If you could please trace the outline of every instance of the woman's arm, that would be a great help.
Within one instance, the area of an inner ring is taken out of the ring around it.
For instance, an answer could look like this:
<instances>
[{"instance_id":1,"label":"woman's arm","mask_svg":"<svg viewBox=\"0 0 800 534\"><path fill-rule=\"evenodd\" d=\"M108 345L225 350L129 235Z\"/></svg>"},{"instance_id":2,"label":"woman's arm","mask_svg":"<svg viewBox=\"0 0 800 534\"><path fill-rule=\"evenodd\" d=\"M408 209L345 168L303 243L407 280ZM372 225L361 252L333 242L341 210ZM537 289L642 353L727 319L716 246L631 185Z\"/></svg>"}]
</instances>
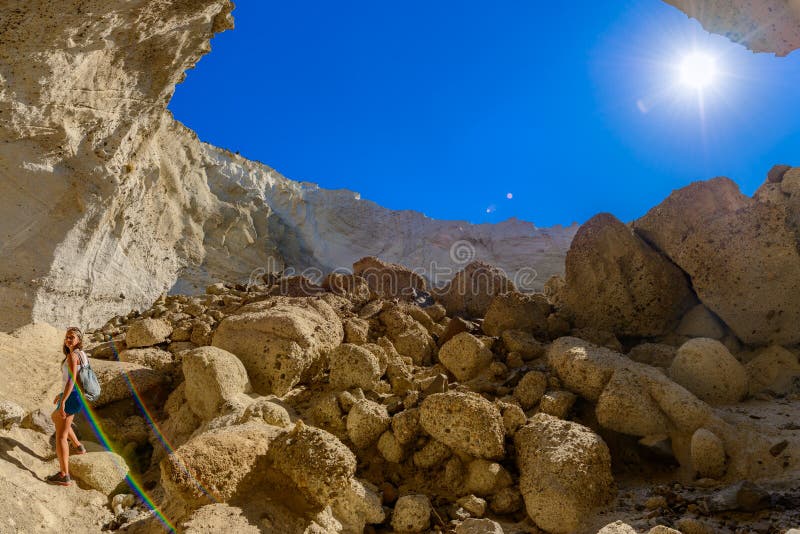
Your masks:
<instances>
[{"instance_id":1,"label":"woman's arm","mask_svg":"<svg viewBox=\"0 0 800 534\"><path fill-rule=\"evenodd\" d=\"M78 369L77 361L78 355L71 351L68 358L69 378L65 386L60 409L63 417L66 417L65 407L64 407L66 400L71 393L74 387Z\"/></svg>"}]
</instances>

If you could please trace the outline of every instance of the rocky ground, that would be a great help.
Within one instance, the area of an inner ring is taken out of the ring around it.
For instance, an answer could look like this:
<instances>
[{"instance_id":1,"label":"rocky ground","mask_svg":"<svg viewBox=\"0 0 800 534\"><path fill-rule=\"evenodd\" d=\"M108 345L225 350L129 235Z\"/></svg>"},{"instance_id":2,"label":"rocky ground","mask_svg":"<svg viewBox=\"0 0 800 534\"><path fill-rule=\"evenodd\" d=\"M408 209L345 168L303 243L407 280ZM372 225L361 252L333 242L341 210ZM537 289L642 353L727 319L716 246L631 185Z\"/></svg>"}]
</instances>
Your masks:
<instances>
[{"instance_id":1,"label":"rocky ground","mask_svg":"<svg viewBox=\"0 0 800 534\"><path fill-rule=\"evenodd\" d=\"M552 277L541 294L520 293L501 271L480 262L469 263L445 288L429 288L425 279L403 267L367 257L354 264L353 274L330 274L320 282L271 272L251 286L219 282L201 296L163 295L148 309L114 317L88 336L88 349L104 390L92 408L113 452L98 445L72 463L80 487L53 488L40 481L55 465L47 439L52 430L47 414L56 383L61 331L39 323L5 335L0 350L4 364L17 378L1 385L4 450L0 467L1 496L11 531L55 530L66 524L74 531L160 532L165 527L124 481L128 474L180 532L588 532L779 533L800 525L800 492L796 484L800 455L800 334L791 320L799 305L786 278L765 273L800 272L789 192L800 173L785 169L750 200L721 178L677 191L640 220L626 226L607 214L594 217L579 230L567 257L566 278ZM717 290L732 280L753 280L759 287L740 287L733 295ZM754 272L752 259L761 253L770 270ZM94 434L85 419L76 425L86 440ZM745 300L756 289L765 301ZM734 221L739 233L728 236Z\"/></svg>"}]
</instances>

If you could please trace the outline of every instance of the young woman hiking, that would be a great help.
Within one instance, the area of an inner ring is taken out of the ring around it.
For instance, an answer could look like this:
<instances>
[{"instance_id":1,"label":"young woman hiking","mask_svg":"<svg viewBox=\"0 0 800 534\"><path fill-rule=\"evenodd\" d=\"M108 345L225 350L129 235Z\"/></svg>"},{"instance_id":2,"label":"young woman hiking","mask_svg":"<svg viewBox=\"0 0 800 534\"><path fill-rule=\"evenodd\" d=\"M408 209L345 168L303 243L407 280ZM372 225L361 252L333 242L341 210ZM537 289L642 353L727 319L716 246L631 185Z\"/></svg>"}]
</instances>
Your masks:
<instances>
[{"instance_id":1,"label":"young woman hiking","mask_svg":"<svg viewBox=\"0 0 800 534\"><path fill-rule=\"evenodd\" d=\"M82 351L83 341L82 331L76 327L69 327L66 332L62 349L65 356L61 365L63 392L56 396L54 402L57 406L51 417L56 425L56 452L58 457L60 469L58 473L47 477L47 482L67 486L71 484L71 479L69 475L69 440L71 440L77 449L78 455L87 452L78 440L72 428L73 416L82 409L83 403L75 382L80 365L86 365L88 356Z\"/></svg>"}]
</instances>

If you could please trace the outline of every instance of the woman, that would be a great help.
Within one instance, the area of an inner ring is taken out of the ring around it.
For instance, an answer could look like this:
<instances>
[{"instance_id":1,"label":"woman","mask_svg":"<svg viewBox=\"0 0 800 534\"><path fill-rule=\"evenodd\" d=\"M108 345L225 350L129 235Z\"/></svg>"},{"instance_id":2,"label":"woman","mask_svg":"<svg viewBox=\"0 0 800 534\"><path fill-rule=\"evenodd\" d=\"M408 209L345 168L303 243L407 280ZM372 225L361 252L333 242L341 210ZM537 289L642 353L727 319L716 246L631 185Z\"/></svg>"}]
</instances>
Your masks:
<instances>
[{"instance_id":1,"label":"woman","mask_svg":"<svg viewBox=\"0 0 800 534\"><path fill-rule=\"evenodd\" d=\"M77 327L69 327L66 332L62 349L65 357L61 364L62 378L64 388L63 393L57 395L53 403L58 406L51 416L56 426L56 451L61 471L46 478L47 482L67 486L71 484L71 479L69 475L69 440L71 439L79 454L87 452L78 440L72 428L73 416L82 409L82 400L75 382L78 372L79 366L88 362L86 354L82 351L83 343L82 331Z\"/></svg>"}]
</instances>

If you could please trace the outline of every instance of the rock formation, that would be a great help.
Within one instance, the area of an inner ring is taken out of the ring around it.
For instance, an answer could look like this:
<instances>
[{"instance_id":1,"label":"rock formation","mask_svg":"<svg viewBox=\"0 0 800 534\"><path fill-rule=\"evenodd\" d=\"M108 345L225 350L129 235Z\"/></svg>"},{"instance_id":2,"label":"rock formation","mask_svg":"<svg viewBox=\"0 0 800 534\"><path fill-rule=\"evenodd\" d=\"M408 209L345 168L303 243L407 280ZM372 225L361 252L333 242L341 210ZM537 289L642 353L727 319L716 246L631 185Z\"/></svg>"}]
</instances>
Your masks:
<instances>
[{"instance_id":1,"label":"rock formation","mask_svg":"<svg viewBox=\"0 0 800 534\"><path fill-rule=\"evenodd\" d=\"M704 28L710 32L717 33L756 52L772 52L779 56L785 56L800 46L800 4L795 0L664 0L668 3L680 9L689 16L700 21Z\"/></svg>"},{"instance_id":2,"label":"rock formation","mask_svg":"<svg viewBox=\"0 0 800 534\"><path fill-rule=\"evenodd\" d=\"M379 258L354 254L353 274L321 273L319 282L291 273L264 273L240 284L244 266L267 259L264 247L279 233L274 256L318 266L344 249L291 248L308 229L274 206L281 195L307 218L325 214L298 200L317 196L320 207L331 199L327 192L288 182L263 167L226 155L227 163L205 163L213 152L172 121L162 110L175 82L173 64L159 64L167 44L185 69L213 32L229 25L228 4L221 1L104 3L87 0L55 18L51 5L11 2L0 20L0 35L5 40L2 95L3 132L26 132L2 144L2 162L30 162L14 172L43 180L44 202L56 197L62 239L52 248L57 231L21 208L17 213L46 245L43 254L24 231L10 242L24 269L45 268L43 280L70 279L79 258L92 276L84 287L32 290L21 277L2 286L9 298L36 297L30 314L44 316L56 297L85 301L74 317L100 318L85 340L104 393L75 425L89 452L73 461L76 487L54 489L41 481L54 467L49 416L58 382L62 330L40 321L0 335L0 449L0 530L162 533L166 524L181 532L387 533L392 532L651 532L784 532L800 524L798 408L800 400L797 324L800 301L790 281L800 279L797 256L799 168L774 169L752 199L725 178L683 187L630 226L603 214L585 224L567 255L567 276L549 279L542 293L530 294L488 262L466 261L449 285L437 291L388 254ZM131 277L159 270L154 259L172 249L173 273L147 282L152 290L175 284L143 310L134 297L124 299L127 313L110 314L123 303L104 300L100 288L123 287L128 282L102 268L130 269ZM80 171L83 178L66 197L55 195L56 176ZM8 198L26 199L36 188L8 179ZM40 81L57 72L60 84L38 88L25 76L41 68ZM136 226L156 215L174 218L157 232ZM100 94L80 90L80 82L117 80ZM110 180L112 166L134 160L124 180ZM0 319L20 321L18 309L4 299ZM52 47L31 60L30 37ZM113 213L123 215L109 235L101 221ZM124 48L96 48L102 39L141 46ZM136 109L138 122L115 115L117 108ZM136 214L133 199L162 210ZM61 37L69 40L69 51L56 54ZM191 286L213 278L200 295ZM164 79L152 78L151 62Z\"/></svg>"},{"instance_id":3,"label":"rock formation","mask_svg":"<svg viewBox=\"0 0 800 534\"><path fill-rule=\"evenodd\" d=\"M166 108L176 85L208 50L213 34L232 28L230 0L109 2L99 0L62 3L13 0L0 7L0 193L3 216L0 225L0 329L9 330L38 319L62 326L69 324L97 326L106 317L132 308L149 306L162 292L196 293L218 279L247 281L253 272L314 269L319 272L349 267L355 260L370 254L417 269L443 283L469 259L482 259L504 269L511 278L520 272L530 290L538 289L551 274L562 272L563 255L577 227L540 229L530 223L512 219L495 225L433 220L417 212L387 210L346 190L324 190L313 184L293 182L264 165L200 142L195 134L174 120Z\"/></svg>"}]
</instances>

